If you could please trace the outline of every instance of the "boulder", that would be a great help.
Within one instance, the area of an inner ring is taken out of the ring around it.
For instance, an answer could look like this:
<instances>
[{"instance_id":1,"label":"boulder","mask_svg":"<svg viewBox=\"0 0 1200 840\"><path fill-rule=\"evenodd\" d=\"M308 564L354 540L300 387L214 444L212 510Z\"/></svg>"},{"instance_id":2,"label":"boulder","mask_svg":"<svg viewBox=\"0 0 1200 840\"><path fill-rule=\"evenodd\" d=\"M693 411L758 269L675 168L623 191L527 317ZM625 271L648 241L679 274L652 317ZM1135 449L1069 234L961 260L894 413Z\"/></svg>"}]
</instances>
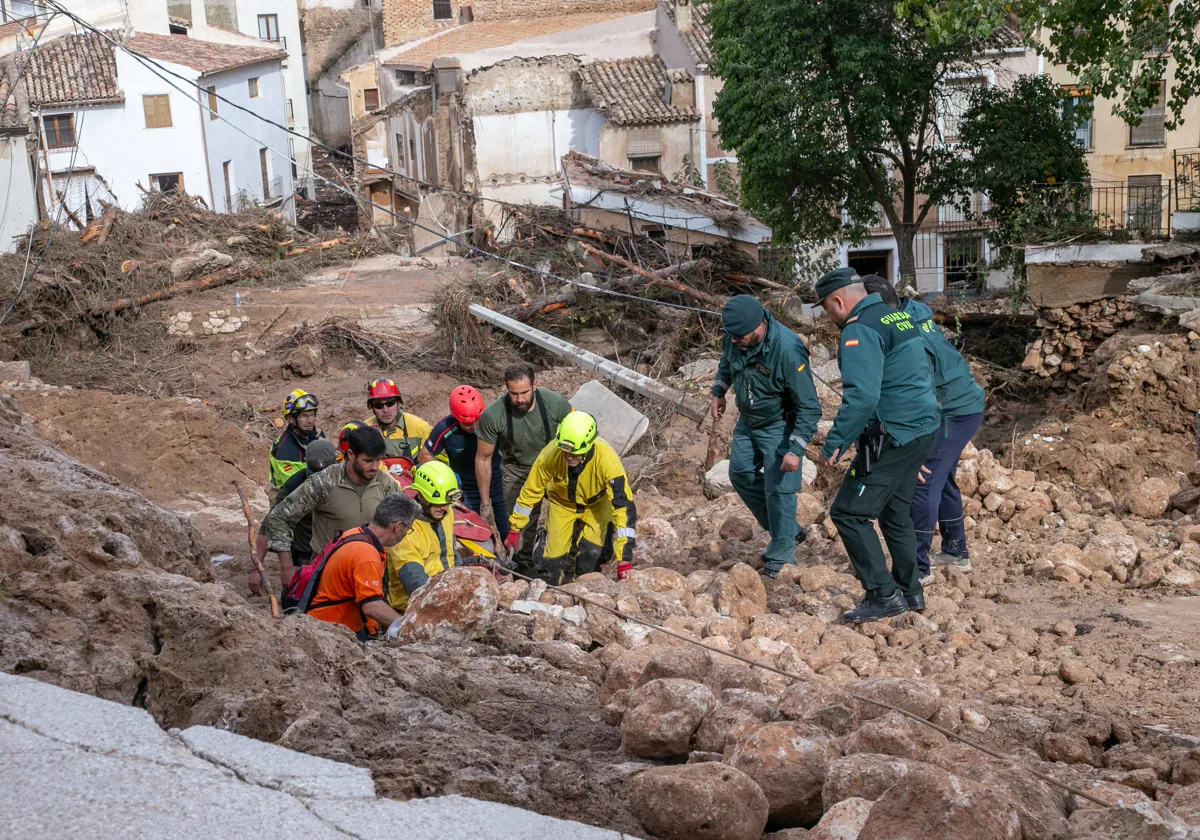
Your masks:
<instances>
[{"instance_id":1,"label":"boulder","mask_svg":"<svg viewBox=\"0 0 1200 840\"><path fill-rule=\"evenodd\" d=\"M757 692L743 691L744 699L724 703L705 718L696 732L695 746L697 750L723 753L731 740L749 732L761 725L776 719L778 715L770 698Z\"/></svg>"},{"instance_id":2,"label":"boulder","mask_svg":"<svg viewBox=\"0 0 1200 840\"><path fill-rule=\"evenodd\" d=\"M1130 511L1134 516L1150 519L1160 519L1166 511L1173 491L1171 487L1165 480L1155 477L1151 477L1131 487L1126 501Z\"/></svg>"},{"instance_id":3,"label":"boulder","mask_svg":"<svg viewBox=\"0 0 1200 840\"><path fill-rule=\"evenodd\" d=\"M906 758L922 759L934 750L944 747L948 742L946 736L896 712L889 712L883 716L869 721L847 739L844 752L848 755L858 753L882 754Z\"/></svg>"},{"instance_id":4,"label":"boulder","mask_svg":"<svg viewBox=\"0 0 1200 840\"><path fill-rule=\"evenodd\" d=\"M886 703L916 715L926 720L932 719L941 705L941 692L937 684L930 680L922 679L906 679L890 677L877 677L854 683L846 688L850 693ZM888 711L880 707L865 703L861 705L861 719L868 720L883 716Z\"/></svg>"},{"instance_id":5,"label":"boulder","mask_svg":"<svg viewBox=\"0 0 1200 840\"><path fill-rule=\"evenodd\" d=\"M499 603L499 586L491 572L480 567L452 568L437 575L416 591L410 599L399 629L397 641L403 645L419 642L461 642L481 638L492 621Z\"/></svg>"},{"instance_id":6,"label":"boulder","mask_svg":"<svg viewBox=\"0 0 1200 840\"><path fill-rule=\"evenodd\" d=\"M1047 761L1098 766L1100 759L1100 752L1084 738L1076 734L1056 732L1049 732L1044 736L1043 745L1043 753Z\"/></svg>"},{"instance_id":7,"label":"boulder","mask_svg":"<svg viewBox=\"0 0 1200 840\"><path fill-rule=\"evenodd\" d=\"M642 673L655 656L669 648L659 646L643 645L623 653L612 663L597 695L597 704L602 707L606 706L619 691L635 689Z\"/></svg>"},{"instance_id":8,"label":"boulder","mask_svg":"<svg viewBox=\"0 0 1200 840\"><path fill-rule=\"evenodd\" d=\"M1159 803L1146 801L1121 807L1105 808L1086 808L1074 812L1069 819L1072 840L1181 840L1195 835L1188 831L1188 826Z\"/></svg>"},{"instance_id":9,"label":"boulder","mask_svg":"<svg viewBox=\"0 0 1200 840\"><path fill-rule=\"evenodd\" d=\"M822 788L828 763L838 755L837 743L822 730L805 724L790 722L773 722L764 725L732 741L726 748L726 762L746 773L757 782L767 796L771 822L780 827L804 826L814 824L822 815Z\"/></svg>"},{"instance_id":10,"label":"boulder","mask_svg":"<svg viewBox=\"0 0 1200 840\"><path fill-rule=\"evenodd\" d=\"M860 722L860 704L842 689L831 683L812 681L798 681L788 688L779 701L779 712L785 718L817 726L835 735L846 735L856 729Z\"/></svg>"},{"instance_id":11,"label":"boulder","mask_svg":"<svg viewBox=\"0 0 1200 840\"><path fill-rule=\"evenodd\" d=\"M233 264L234 258L209 247L198 254L179 257L171 262L169 268L173 280L177 282L202 274L209 273Z\"/></svg>"},{"instance_id":12,"label":"boulder","mask_svg":"<svg viewBox=\"0 0 1200 840\"><path fill-rule=\"evenodd\" d=\"M873 805L866 823L857 840L1022 840L1023 834L1019 816L1012 802L997 792L934 767L921 766L906 774Z\"/></svg>"},{"instance_id":13,"label":"boulder","mask_svg":"<svg viewBox=\"0 0 1200 840\"><path fill-rule=\"evenodd\" d=\"M765 586L759 574L751 567L743 563L738 563L732 567L727 575L717 580L711 593L714 595L717 609L721 615L748 622L752 616L767 613L767 600Z\"/></svg>"},{"instance_id":14,"label":"boulder","mask_svg":"<svg viewBox=\"0 0 1200 840\"><path fill-rule=\"evenodd\" d=\"M325 358L320 348L313 345L306 344L293 349L285 358L283 364L292 374L301 378L312 377L325 368Z\"/></svg>"},{"instance_id":15,"label":"boulder","mask_svg":"<svg viewBox=\"0 0 1200 840\"><path fill-rule=\"evenodd\" d=\"M1200 826L1200 783L1178 789L1170 799L1168 806L1177 817L1191 826Z\"/></svg>"},{"instance_id":16,"label":"boulder","mask_svg":"<svg viewBox=\"0 0 1200 840\"><path fill-rule=\"evenodd\" d=\"M798 493L797 498L797 512L796 517L798 524L806 528L818 523L824 519L826 514L826 505L821 499L810 493Z\"/></svg>"},{"instance_id":17,"label":"boulder","mask_svg":"<svg viewBox=\"0 0 1200 840\"><path fill-rule=\"evenodd\" d=\"M646 558L654 562L665 562L678 557L683 553L681 539L672 525L665 519L649 517L637 520L637 551L635 557Z\"/></svg>"},{"instance_id":18,"label":"boulder","mask_svg":"<svg viewBox=\"0 0 1200 840\"><path fill-rule=\"evenodd\" d=\"M723 522L718 530L718 536L723 540L733 539L742 542L749 542L753 537L756 524L753 518L747 515L743 516L734 515L729 517Z\"/></svg>"},{"instance_id":19,"label":"boulder","mask_svg":"<svg viewBox=\"0 0 1200 840\"><path fill-rule=\"evenodd\" d=\"M713 667L709 653L693 645L688 645L683 647L661 649L647 665L637 680L636 685L640 686L657 679L684 679L702 683L706 681Z\"/></svg>"},{"instance_id":20,"label":"boulder","mask_svg":"<svg viewBox=\"0 0 1200 840\"><path fill-rule=\"evenodd\" d=\"M1139 546L1136 538L1123 534L1102 534L1092 538L1084 548L1081 561L1093 571L1105 570L1114 565L1129 568L1136 562L1139 554Z\"/></svg>"},{"instance_id":21,"label":"boulder","mask_svg":"<svg viewBox=\"0 0 1200 840\"><path fill-rule=\"evenodd\" d=\"M692 737L702 721L716 706L716 700L711 690L703 684L684 679L658 679L636 688L630 699L629 708L621 721L621 750L627 754L647 758L668 758L688 755Z\"/></svg>"},{"instance_id":22,"label":"boulder","mask_svg":"<svg viewBox=\"0 0 1200 840\"><path fill-rule=\"evenodd\" d=\"M746 774L730 766L718 763L699 763L680 766L656 767L634 776L628 785L631 810L648 831L667 840L759 840L768 819L768 801L760 787Z\"/></svg>"},{"instance_id":23,"label":"boulder","mask_svg":"<svg viewBox=\"0 0 1200 840\"><path fill-rule=\"evenodd\" d=\"M706 497L714 499L725 494L732 493L734 489L729 476L729 460L723 460L716 463L705 475L703 479L703 487Z\"/></svg>"},{"instance_id":24,"label":"boulder","mask_svg":"<svg viewBox=\"0 0 1200 840\"><path fill-rule=\"evenodd\" d=\"M828 766L822 793L823 806L827 809L839 802L849 798L878 799L912 769L923 766L923 762L891 756L874 754L855 754L832 760Z\"/></svg>"},{"instance_id":25,"label":"boulder","mask_svg":"<svg viewBox=\"0 0 1200 840\"><path fill-rule=\"evenodd\" d=\"M856 840L868 818L873 802L865 799L851 798L842 801L828 809L816 826L809 832L808 840Z\"/></svg>"}]
</instances>

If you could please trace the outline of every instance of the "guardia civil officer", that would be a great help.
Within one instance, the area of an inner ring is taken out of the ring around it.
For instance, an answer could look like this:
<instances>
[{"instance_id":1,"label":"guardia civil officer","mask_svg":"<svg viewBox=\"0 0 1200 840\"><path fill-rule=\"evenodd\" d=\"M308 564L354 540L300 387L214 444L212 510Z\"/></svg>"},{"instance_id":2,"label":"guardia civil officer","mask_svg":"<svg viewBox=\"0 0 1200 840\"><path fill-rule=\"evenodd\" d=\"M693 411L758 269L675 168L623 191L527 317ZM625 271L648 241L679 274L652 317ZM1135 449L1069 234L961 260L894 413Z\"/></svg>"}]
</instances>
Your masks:
<instances>
[{"instance_id":1,"label":"guardia civil officer","mask_svg":"<svg viewBox=\"0 0 1200 840\"><path fill-rule=\"evenodd\" d=\"M733 487L760 525L770 533L771 541L763 556L765 577L774 578L785 564L795 564L795 547L805 536L796 519L796 493L802 489L802 466L805 449L822 414L809 366L808 351L798 336L774 319L754 296L740 295L731 298L721 311L725 336L711 402L711 415L718 420L726 409L726 393L732 388L740 414L732 438L729 474Z\"/></svg>"},{"instance_id":2,"label":"guardia civil officer","mask_svg":"<svg viewBox=\"0 0 1200 840\"><path fill-rule=\"evenodd\" d=\"M911 507L918 471L934 445L940 418L931 369L920 333L910 316L884 304L879 294L868 294L859 275L847 267L823 275L815 287L820 304L841 330L839 356L844 398L821 452L824 464L831 467L855 443L856 461L846 475L829 512L867 596L843 617L847 623L862 623L924 608ZM877 518L893 560L890 572L872 523Z\"/></svg>"}]
</instances>

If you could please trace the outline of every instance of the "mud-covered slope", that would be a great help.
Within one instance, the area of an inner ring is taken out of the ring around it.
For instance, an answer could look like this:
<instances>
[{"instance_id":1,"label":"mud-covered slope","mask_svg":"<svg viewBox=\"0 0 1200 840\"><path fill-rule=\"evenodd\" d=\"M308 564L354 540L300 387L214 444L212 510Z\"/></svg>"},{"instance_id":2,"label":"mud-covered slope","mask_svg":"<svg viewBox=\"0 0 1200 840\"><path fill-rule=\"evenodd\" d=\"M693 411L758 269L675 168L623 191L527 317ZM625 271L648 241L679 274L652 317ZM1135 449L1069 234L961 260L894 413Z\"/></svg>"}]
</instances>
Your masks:
<instances>
[{"instance_id":1,"label":"mud-covered slope","mask_svg":"<svg viewBox=\"0 0 1200 840\"><path fill-rule=\"evenodd\" d=\"M300 616L272 621L262 604L249 603L230 586L215 582L197 531L178 517L49 446L20 422L20 410L10 397L2 397L0 409L0 669L146 708L164 726L214 725L296 749L370 767L383 794L401 797L458 792L633 832L641 831L624 804L623 781L635 766L618 753L619 732L602 722L588 665L562 656L561 643L531 645L516 633L493 635L492 643L455 650L361 646L347 631Z\"/></svg>"}]
</instances>

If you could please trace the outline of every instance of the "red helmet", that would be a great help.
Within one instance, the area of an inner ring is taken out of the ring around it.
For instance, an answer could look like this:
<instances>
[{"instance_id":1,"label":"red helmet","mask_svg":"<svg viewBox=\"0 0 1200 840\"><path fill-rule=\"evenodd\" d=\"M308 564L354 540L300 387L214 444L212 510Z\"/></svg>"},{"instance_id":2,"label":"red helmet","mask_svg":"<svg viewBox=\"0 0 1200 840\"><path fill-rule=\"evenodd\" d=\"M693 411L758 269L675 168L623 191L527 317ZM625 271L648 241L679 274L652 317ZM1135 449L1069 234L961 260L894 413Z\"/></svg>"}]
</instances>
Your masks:
<instances>
[{"instance_id":1,"label":"red helmet","mask_svg":"<svg viewBox=\"0 0 1200 840\"><path fill-rule=\"evenodd\" d=\"M339 435L338 449L344 456L348 451L349 446L348 437L350 433L364 425L361 421L348 421L342 428Z\"/></svg>"},{"instance_id":2,"label":"red helmet","mask_svg":"<svg viewBox=\"0 0 1200 840\"><path fill-rule=\"evenodd\" d=\"M461 423L474 423L478 421L485 408L483 399L479 391L471 386L462 385L457 387L450 393L449 402L450 414Z\"/></svg>"},{"instance_id":3,"label":"red helmet","mask_svg":"<svg viewBox=\"0 0 1200 840\"><path fill-rule=\"evenodd\" d=\"M368 405L370 405L371 401L377 399L396 398L401 400L401 393L399 388L393 380L389 379L377 379L368 384Z\"/></svg>"}]
</instances>

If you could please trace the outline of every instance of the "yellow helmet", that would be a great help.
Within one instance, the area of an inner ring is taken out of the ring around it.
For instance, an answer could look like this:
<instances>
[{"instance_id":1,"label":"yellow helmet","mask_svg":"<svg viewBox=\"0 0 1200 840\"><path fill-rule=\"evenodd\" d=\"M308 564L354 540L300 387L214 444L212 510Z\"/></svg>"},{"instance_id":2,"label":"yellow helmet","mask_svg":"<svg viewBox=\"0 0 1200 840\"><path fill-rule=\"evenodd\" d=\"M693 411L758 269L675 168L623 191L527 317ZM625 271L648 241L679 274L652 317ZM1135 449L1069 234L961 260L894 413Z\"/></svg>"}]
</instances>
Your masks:
<instances>
[{"instance_id":1,"label":"yellow helmet","mask_svg":"<svg viewBox=\"0 0 1200 840\"><path fill-rule=\"evenodd\" d=\"M457 476L449 466L440 461L431 461L417 467L412 473L412 488L430 505L445 505L457 501L462 495Z\"/></svg>"},{"instance_id":2,"label":"yellow helmet","mask_svg":"<svg viewBox=\"0 0 1200 840\"><path fill-rule=\"evenodd\" d=\"M317 410L320 402L316 396L301 389L293 389L284 399L282 405L282 413L285 418L293 414L297 414L304 411Z\"/></svg>"},{"instance_id":3,"label":"yellow helmet","mask_svg":"<svg viewBox=\"0 0 1200 840\"><path fill-rule=\"evenodd\" d=\"M579 456L584 455L591 450L598 435L597 427L594 417L587 413L579 411L572 411L560 422L556 435L556 441L558 448L568 454Z\"/></svg>"}]
</instances>

